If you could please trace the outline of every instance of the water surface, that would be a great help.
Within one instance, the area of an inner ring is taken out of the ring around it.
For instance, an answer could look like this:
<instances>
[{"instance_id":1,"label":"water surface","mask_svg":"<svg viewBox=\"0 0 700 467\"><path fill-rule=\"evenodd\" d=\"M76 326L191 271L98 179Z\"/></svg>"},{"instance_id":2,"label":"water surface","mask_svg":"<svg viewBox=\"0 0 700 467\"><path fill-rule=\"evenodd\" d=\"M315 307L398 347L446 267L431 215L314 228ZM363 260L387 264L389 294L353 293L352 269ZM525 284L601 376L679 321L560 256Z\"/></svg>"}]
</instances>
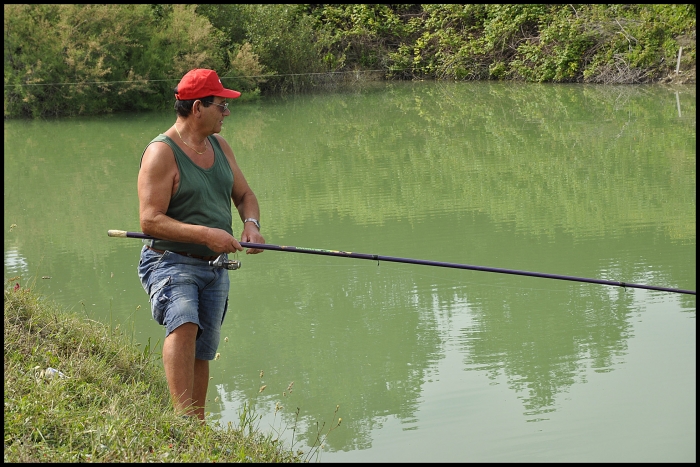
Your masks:
<instances>
[{"instance_id":1,"label":"water surface","mask_svg":"<svg viewBox=\"0 0 700 467\"><path fill-rule=\"evenodd\" d=\"M456 269L269 251L257 256L239 255L243 268L231 272L231 304L224 326L220 360L213 362L208 407L213 422L237 424L244 404L260 415L259 427L308 452L322 440L321 462L366 461L696 461L696 305L695 296ZM263 232L269 243L524 270L696 290L696 131L695 87L546 85L416 82L368 85L349 91L232 104L223 132L261 203ZM141 152L150 139L173 124L173 112L5 123L4 279L34 288L71 310L127 329L141 343L162 341L163 331L151 320L148 301L135 273L140 241L107 238L107 229L139 230L136 179ZM243 228L234 214L234 233ZM343 422L325 437L340 416Z\"/></svg>"}]
</instances>

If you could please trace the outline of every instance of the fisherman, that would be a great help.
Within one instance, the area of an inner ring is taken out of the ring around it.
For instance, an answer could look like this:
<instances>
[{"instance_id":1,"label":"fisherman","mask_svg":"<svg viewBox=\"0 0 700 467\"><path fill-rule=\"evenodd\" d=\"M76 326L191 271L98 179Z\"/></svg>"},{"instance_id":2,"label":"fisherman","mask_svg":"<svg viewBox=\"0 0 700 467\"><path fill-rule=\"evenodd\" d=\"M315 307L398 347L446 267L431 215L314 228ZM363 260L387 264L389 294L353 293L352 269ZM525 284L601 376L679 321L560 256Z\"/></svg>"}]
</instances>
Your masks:
<instances>
[{"instance_id":1,"label":"fisherman","mask_svg":"<svg viewBox=\"0 0 700 467\"><path fill-rule=\"evenodd\" d=\"M240 92L224 88L216 72L209 69L193 69L184 75L175 90L175 109L177 116L174 125L151 141L143 152L138 177L138 193L141 230L158 240L145 240L137 271L143 286L150 298L152 317L166 329L162 355L166 378L175 411L204 420L204 411L209 379L209 361L215 358L220 338L220 330L227 311L230 284L227 269L209 265L220 255L244 250L233 234L231 200L244 223L240 241L261 244L266 243L260 232L260 213L258 201L237 163L231 147L220 134L224 119L230 114L227 99L239 98ZM247 254L262 253L262 249L248 248Z\"/></svg>"}]
</instances>

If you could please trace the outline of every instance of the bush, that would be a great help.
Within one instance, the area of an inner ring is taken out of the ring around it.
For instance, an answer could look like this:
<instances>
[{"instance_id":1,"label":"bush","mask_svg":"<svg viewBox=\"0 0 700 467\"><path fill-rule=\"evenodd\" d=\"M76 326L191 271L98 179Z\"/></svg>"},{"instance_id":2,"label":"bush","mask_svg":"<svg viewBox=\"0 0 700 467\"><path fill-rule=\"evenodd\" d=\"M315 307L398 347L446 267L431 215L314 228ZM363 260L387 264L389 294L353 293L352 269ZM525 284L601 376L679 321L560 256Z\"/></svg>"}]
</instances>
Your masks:
<instances>
[{"instance_id":1,"label":"bush","mask_svg":"<svg viewBox=\"0 0 700 467\"><path fill-rule=\"evenodd\" d=\"M507 79L541 82L635 83L659 81L673 75L679 50L683 46L681 67L694 83L696 48L695 6L691 4L433 4L418 5L350 4L288 4L182 5L176 4L80 5L4 5L5 54L5 117L32 117L72 115L169 108L172 104L171 91L185 72L194 67L211 67L230 80L227 84L250 93L294 92L314 87L337 72L380 70L383 76L401 79L502 80Z\"/></svg>"},{"instance_id":2,"label":"bush","mask_svg":"<svg viewBox=\"0 0 700 467\"><path fill-rule=\"evenodd\" d=\"M221 63L216 57L220 38L207 19L196 15L193 7L175 5L163 20L158 20L156 10L145 4L113 5L6 5L4 6L5 20L5 116L23 116L36 117L77 115L119 111L156 109L172 105L172 90L184 73L194 67L220 68Z\"/></svg>"}]
</instances>

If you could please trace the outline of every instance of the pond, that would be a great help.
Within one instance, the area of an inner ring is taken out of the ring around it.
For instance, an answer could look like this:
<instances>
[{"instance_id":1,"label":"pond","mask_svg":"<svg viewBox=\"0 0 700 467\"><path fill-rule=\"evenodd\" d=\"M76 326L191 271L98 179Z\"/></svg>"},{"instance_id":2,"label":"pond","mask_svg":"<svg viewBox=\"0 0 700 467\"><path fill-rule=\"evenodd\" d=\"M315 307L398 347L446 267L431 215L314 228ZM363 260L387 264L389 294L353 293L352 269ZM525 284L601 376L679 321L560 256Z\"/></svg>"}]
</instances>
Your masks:
<instances>
[{"instance_id":1,"label":"pond","mask_svg":"<svg viewBox=\"0 0 700 467\"><path fill-rule=\"evenodd\" d=\"M272 251L257 255L239 254L242 268L231 272L230 308L222 329L221 359L212 362L207 408L212 422L237 424L244 408L257 416L259 427L323 462L514 462L696 461L696 302L695 295L435 266ZM260 202L262 230L268 243L590 278L689 290L696 290L696 98L694 86L606 86L493 83L390 82L365 84L348 90L233 103L222 131ZM119 327L141 344L162 345L164 330L155 323L136 273L141 241L106 237L109 229L139 231L136 181L141 153L151 139L174 123L174 112L31 121L5 121L4 275L6 283L32 287L69 310ZM243 226L234 212L234 235L239 236Z\"/></svg>"}]
</instances>

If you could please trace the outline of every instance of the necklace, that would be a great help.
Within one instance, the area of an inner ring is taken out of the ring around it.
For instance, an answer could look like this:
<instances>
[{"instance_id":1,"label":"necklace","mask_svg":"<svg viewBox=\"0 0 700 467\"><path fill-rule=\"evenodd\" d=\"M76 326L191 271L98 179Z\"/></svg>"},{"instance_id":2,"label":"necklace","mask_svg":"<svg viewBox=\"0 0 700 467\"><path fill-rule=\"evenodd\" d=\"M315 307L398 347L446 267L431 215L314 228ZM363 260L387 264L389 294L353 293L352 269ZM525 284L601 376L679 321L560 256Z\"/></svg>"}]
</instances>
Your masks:
<instances>
[{"instance_id":1,"label":"necklace","mask_svg":"<svg viewBox=\"0 0 700 467\"><path fill-rule=\"evenodd\" d=\"M180 133L176 125L174 125L175 128L178 135L183 143L188 147L195 151L198 155L204 154L207 150L207 141L205 138L204 142L205 148L202 152L197 151L194 147L190 146L187 142L185 142Z\"/></svg>"}]
</instances>

